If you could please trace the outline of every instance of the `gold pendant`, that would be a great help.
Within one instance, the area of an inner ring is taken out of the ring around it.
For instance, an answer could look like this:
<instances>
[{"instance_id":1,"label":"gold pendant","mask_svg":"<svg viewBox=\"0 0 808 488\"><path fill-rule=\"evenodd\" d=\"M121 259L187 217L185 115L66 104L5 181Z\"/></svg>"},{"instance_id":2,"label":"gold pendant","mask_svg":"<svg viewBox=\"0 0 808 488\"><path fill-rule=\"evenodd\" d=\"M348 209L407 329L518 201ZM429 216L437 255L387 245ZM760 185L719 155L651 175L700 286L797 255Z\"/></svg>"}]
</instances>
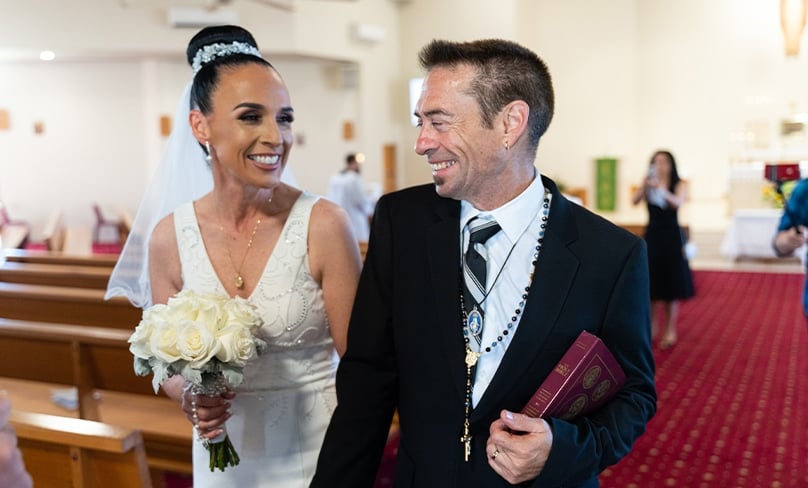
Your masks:
<instances>
[{"instance_id":1,"label":"gold pendant","mask_svg":"<svg viewBox=\"0 0 808 488\"><path fill-rule=\"evenodd\" d=\"M469 461L471 453L471 443L472 437L469 432L469 423L466 419L464 427L464 433L460 440L462 444L463 442L464 448L464 457L465 463Z\"/></svg>"},{"instance_id":2,"label":"gold pendant","mask_svg":"<svg viewBox=\"0 0 808 488\"><path fill-rule=\"evenodd\" d=\"M472 351L471 349L467 347L466 350L465 363L469 369L476 364L481 353Z\"/></svg>"},{"instance_id":3,"label":"gold pendant","mask_svg":"<svg viewBox=\"0 0 808 488\"><path fill-rule=\"evenodd\" d=\"M235 284L236 288L240 290L243 289L244 285L244 281L241 275L239 274L238 273L235 279Z\"/></svg>"}]
</instances>

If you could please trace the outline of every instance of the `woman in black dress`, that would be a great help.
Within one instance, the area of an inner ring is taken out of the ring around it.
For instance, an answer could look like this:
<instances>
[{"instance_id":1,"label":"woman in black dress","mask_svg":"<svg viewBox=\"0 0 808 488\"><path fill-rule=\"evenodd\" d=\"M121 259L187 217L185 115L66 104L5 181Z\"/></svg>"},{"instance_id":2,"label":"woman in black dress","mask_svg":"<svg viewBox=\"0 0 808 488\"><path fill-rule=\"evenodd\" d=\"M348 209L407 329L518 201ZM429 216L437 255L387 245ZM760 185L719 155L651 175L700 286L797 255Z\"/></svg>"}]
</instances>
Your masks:
<instances>
[{"instance_id":1,"label":"woman in black dress","mask_svg":"<svg viewBox=\"0 0 808 488\"><path fill-rule=\"evenodd\" d=\"M663 350L674 346L678 338L676 326L679 300L690 298L694 295L693 282L688 262L683 250L685 242L678 220L677 211L685 199L686 185L679 177L674 157L669 151L657 151L651 159L648 174L643 183L634 194L633 201L635 205L645 199L648 208L649 218L645 234L648 251L652 321L652 336L657 337L659 330L660 308L664 309L665 316L663 333L659 345Z\"/></svg>"}]
</instances>

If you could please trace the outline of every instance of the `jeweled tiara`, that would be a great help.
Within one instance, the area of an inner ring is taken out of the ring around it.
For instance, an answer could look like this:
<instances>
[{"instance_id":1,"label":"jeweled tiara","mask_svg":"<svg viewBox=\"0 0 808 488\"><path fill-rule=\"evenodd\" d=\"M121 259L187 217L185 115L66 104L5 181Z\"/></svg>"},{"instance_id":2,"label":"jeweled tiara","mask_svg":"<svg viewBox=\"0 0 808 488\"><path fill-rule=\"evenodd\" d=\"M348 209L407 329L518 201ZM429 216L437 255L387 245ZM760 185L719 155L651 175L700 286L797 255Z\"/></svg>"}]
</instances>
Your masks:
<instances>
[{"instance_id":1,"label":"jeweled tiara","mask_svg":"<svg viewBox=\"0 0 808 488\"><path fill-rule=\"evenodd\" d=\"M202 68L202 66L216 58L238 53L253 55L258 57L262 57L258 49L251 45L243 42L235 41L231 43L215 43L207 45L198 50L194 57L192 64L193 72L196 73Z\"/></svg>"}]
</instances>

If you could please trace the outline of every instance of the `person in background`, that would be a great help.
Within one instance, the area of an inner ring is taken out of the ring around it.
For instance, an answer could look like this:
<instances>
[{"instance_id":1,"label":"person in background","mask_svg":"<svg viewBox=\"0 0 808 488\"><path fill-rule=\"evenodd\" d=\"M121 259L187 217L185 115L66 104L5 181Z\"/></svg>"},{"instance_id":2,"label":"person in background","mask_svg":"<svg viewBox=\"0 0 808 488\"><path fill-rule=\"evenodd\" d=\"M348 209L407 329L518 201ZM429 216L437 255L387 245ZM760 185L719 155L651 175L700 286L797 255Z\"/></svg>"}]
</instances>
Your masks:
<instances>
[{"instance_id":1,"label":"person in background","mask_svg":"<svg viewBox=\"0 0 808 488\"><path fill-rule=\"evenodd\" d=\"M0 486L12 488L29 488L33 485L31 477L26 470L23 458L17 444L17 437L13 428L8 422L11 409L10 401L6 392L0 390Z\"/></svg>"},{"instance_id":2,"label":"person in background","mask_svg":"<svg viewBox=\"0 0 808 488\"><path fill-rule=\"evenodd\" d=\"M434 183L389 193L379 198L349 329L348 346L337 373L338 404L324 440L312 488L360 488L372 486L394 412L398 409L400 437L394 485L404 487L591 487L598 486L597 474L626 455L656 410L653 357L650 340L647 258L643 240L564 198L552 180L541 175L534 165L538 145L553 116L554 97L549 71L535 53L511 41L485 40L457 43L436 39L420 52L420 62L427 72L415 110L420 127L414 150L429 163ZM627 384L597 412L576 419L534 418L518 413L584 329L602 338L628 376Z\"/></svg>"},{"instance_id":3,"label":"person in background","mask_svg":"<svg viewBox=\"0 0 808 488\"><path fill-rule=\"evenodd\" d=\"M184 179L182 173L196 171L196 165L211 167L213 188L175 208L157 223L148 239L148 286L151 296L145 303L163 303L182 290L243 297L256 307L265 322L257 333L267 344L267 351L245 368L245 381L237 388L219 396L193 395L186 380L178 374L163 383L164 392L182 408L198 436L193 445L194 487L305 487L312 477L323 435L336 403L335 376L339 355L344 354L348 321L361 265L358 246L344 209L281 181L292 149L294 112L288 89L279 72L261 56L252 34L237 25L202 28L190 41L185 54L195 73L189 93L189 123L193 146L205 148L194 158L183 158L184 166L167 161L175 170L165 177L179 187L194 184ZM209 454L202 443L221 434L225 425L229 437L240 457L240 464L214 473L208 467ZM154 204L144 198L143 207Z\"/></svg>"},{"instance_id":4,"label":"person in background","mask_svg":"<svg viewBox=\"0 0 808 488\"><path fill-rule=\"evenodd\" d=\"M680 179L674 157L669 151L656 151L650 160L648 174L633 196L633 205L646 201L649 216L644 237L647 244L649 265L652 326L652 337L657 337L659 333L660 313L665 315L663 328L659 345L662 350L673 347L678 339L677 324L679 301L694 296L694 287L687 257L684 250L685 241L678 219L678 210L685 200L686 184Z\"/></svg>"},{"instance_id":5,"label":"person in background","mask_svg":"<svg viewBox=\"0 0 808 488\"><path fill-rule=\"evenodd\" d=\"M346 210L349 216L357 240L367 242L369 235L369 218L373 211L373 202L367 196L361 176L361 165L365 155L352 153L346 156L345 168L330 178L328 189L327 198L338 204Z\"/></svg>"},{"instance_id":6,"label":"person in background","mask_svg":"<svg viewBox=\"0 0 808 488\"><path fill-rule=\"evenodd\" d=\"M780 257L791 256L795 251L806 243L806 231L808 231L808 179L802 179L795 187L785 204L784 208L773 243L774 252ZM808 281L806 281L803 292L803 310L807 320L808 318Z\"/></svg>"}]
</instances>

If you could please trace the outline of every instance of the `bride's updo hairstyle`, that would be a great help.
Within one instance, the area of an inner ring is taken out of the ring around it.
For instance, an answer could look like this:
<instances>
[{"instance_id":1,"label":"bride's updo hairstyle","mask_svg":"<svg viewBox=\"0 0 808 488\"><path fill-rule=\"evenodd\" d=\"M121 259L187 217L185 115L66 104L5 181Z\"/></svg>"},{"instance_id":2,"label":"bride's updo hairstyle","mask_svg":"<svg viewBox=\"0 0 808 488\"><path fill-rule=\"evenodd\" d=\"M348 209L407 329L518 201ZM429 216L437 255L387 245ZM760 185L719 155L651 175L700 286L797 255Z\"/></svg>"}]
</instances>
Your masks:
<instances>
[{"instance_id":1,"label":"bride's updo hairstyle","mask_svg":"<svg viewBox=\"0 0 808 488\"><path fill-rule=\"evenodd\" d=\"M186 50L186 58L195 73L190 95L190 109L198 109L204 114L209 114L212 109L211 97L218 84L220 71L224 69L230 69L247 64L257 64L266 66L274 69L268 61L262 59L255 39L248 31L238 26L225 25L204 28L191 39Z\"/></svg>"}]
</instances>

